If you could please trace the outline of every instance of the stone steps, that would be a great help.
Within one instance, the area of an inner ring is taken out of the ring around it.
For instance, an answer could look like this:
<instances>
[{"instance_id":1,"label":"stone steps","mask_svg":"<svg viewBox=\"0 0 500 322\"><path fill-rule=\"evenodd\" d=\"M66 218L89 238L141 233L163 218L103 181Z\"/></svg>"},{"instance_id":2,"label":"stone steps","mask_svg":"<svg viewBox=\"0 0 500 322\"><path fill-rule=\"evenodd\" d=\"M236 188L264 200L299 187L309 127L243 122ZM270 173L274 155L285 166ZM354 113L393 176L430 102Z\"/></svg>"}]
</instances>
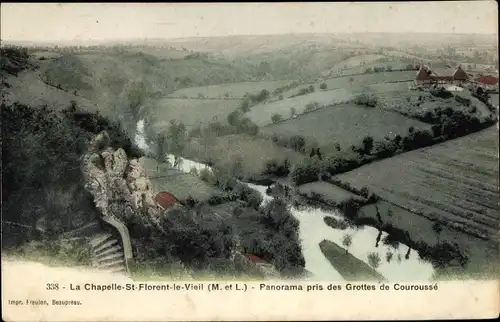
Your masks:
<instances>
[{"instance_id":1,"label":"stone steps","mask_svg":"<svg viewBox=\"0 0 500 322\"><path fill-rule=\"evenodd\" d=\"M124 252L118 240L109 233L100 233L93 235L90 242L92 249L92 257L93 267L111 273L126 272L126 266Z\"/></svg>"}]
</instances>

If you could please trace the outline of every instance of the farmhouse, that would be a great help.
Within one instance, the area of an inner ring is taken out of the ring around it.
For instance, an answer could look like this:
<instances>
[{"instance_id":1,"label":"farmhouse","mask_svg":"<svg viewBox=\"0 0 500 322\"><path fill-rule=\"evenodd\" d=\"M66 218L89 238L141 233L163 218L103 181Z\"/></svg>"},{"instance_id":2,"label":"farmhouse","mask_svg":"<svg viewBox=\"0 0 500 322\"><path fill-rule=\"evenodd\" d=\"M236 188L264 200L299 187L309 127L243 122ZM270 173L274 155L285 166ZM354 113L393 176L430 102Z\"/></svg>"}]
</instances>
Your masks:
<instances>
[{"instance_id":1,"label":"farmhouse","mask_svg":"<svg viewBox=\"0 0 500 322\"><path fill-rule=\"evenodd\" d=\"M163 210L169 209L175 205L180 205L180 203L175 196L167 192L160 192L155 196L154 200L157 206Z\"/></svg>"},{"instance_id":2,"label":"farmhouse","mask_svg":"<svg viewBox=\"0 0 500 322\"><path fill-rule=\"evenodd\" d=\"M490 75L484 75L486 76L482 76L476 79L476 83L479 83L477 84L486 88L493 88L497 86L498 86L498 77L497 77Z\"/></svg>"},{"instance_id":3,"label":"farmhouse","mask_svg":"<svg viewBox=\"0 0 500 322\"><path fill-rule=\"evenodd\" d=\"M465 83L468 79L468 75L459 65L456 69L448 68L440 68L430 69L422 65L421 66L416 75L415 79L415 83L420 86L424 85L439 84L461 84Z\"/></svg>"}]
</instances>

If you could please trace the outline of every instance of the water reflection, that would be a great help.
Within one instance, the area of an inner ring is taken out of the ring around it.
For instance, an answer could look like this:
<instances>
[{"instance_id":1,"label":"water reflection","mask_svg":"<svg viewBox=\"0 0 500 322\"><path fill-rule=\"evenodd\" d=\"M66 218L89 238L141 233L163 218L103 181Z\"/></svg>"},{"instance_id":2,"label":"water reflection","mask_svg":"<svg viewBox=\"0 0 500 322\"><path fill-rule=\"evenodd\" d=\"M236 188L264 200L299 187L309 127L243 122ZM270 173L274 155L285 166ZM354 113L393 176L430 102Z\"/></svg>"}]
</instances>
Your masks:
<instances>
[{"instance_id":1,"label":"water reflection","mask_svg":"<svg viewBox=\"0 0 500 322\"><path fill-rule=\"evenodd\" d=\"M300 206L296 201L291 208L292 215L300 221L299 231L305 262L305 268L314 275L308 279L316 280L343 281L343 277L336 271L320 250L319 243L326 239L346 249L346 251L366 263L377 266L377 271L390 281L427 281L432 277L433 269L431 264L420 260L417 252L411 252L411 248L397 241L386 233L369 226L359 227L350 225L343 229L335 229L325 224L324 218L329 216L339 220L344 220L343 216L337 211L325 211L317 208ZM211 170L209 166L180 157L181 161L177 165L179 169L185 172L190 172L193 167L199 171L203 169ZM244 183L262 194L264 203L274 199L266 193L267 186ZM172 165L175 159L174 155L169 155L169 160ZM404 254L405 262L401 261ZM395 255L396 260L392 260Z\"/></svg>"}]
</instances>

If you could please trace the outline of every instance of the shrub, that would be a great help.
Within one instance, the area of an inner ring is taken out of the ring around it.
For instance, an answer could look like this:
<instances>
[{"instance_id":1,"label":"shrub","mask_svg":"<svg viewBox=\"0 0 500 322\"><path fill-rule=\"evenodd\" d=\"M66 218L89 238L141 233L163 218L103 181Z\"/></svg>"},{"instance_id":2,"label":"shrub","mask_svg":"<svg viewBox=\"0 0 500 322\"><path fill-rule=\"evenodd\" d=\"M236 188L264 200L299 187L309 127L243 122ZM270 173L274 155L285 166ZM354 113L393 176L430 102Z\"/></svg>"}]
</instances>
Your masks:
<instances>
[{"instance_id":1,"label":"shrub","mask_svg":"<svg viewBox=\"0 0 500 322\"><path fill-rule=\"evenodd\" d=\"M214 176L211 171L207 168L205 168L199 171L199 175L200 179L208 183L210 183L214 181Z\"/></svg>"},{"instance_id":2,"label":"shrub","mask_svg":"<svg viewBox=\"0 0 500 322\"><path fill-rule=\"evenodd\" d=\"M205 208L199 208L195 211L192 210L188 211L178 209L170 210L168 215L161 216L160 223L165 233L161 237L161 243L168 245L166 251L176 258L178 258L185 264L198 269L206 267L212 258L229 258L232 249L234 245L233 240L234 232L231 224L226 221L223 217L215 216Z\"/></svg>"},{"instance_id":3,"label":"shrub","mask_svg":"<svg viewBox=\"0 0 500 322\"><path fill-rule=\"evenodd\" d=\"M358 216L360 208L360 201L355 198L349 198L349 199L342 201L339 205L339 207L344 215L348 218L351 219L356 219Z\"/></svg>"},{"instance_id":4,"label":"shrub","mask_svg":"<svg viewBox=\"0 0 500 322\"><path fill-rule=\"evenodd\" d=\"M459 103L463 105L468 107L469 106L471 105L471 100L468 98L463 97L459 95L455 95L455 100Z\"/></svg>"},{"instance_id":5,"label":"shrub","mask_svg":"<svg viewBox=\"0 0 500 322\"><path fill-rule=\"evenodd\" d=\"M355 104L369 107L376 107L378 103L378 100L376 96L372 94L368 94L364 93L358 95L354 98L354 102Z\"/></svg>"},{"instance_id":6,"label":"shrub","mask_svg":"<svg viewBox=\"0 0 500 322\"><path fill-rule=\"evenodd\" d=\"M262 204L263 198L260 192L249 187L244 184L240 183L237 183L234 187L232 191L233 195L246 202L250 207L255 209L259 209L260 205Z\"/></svg>"},{"instance_id":7,"label":"shrub","mask_svg":"<svg viewBox=\"0 0 500 322\"><path fill-rule=\"evenodd\" d=\"M196 167L192 166L194 167L191 167L190 172L192 175L197 176L199 175L199 173Z\"/></svg>"},{"instance_id":8,"label":"shrub","mask_svg":"<svg viewBox=\"0 0 500 322\"><path fill-rule=\"evenodd\" d=\"M327 84L325 83L321 83L320 86L321 91L322 90L326 90L327 88Z\"/></svg>"},{"instance_id":9,"label":"shrub","mask_svg":"<svg viewBox=\"0 0 500 322\"><path fill-rule=\"evenodd\" d=\"M446 88L439 86L441 87L434 87L430 89L430 93L434 96L446 99L451 97L454 95L449 91L445 89Z\"/></svg>"},{"instance_id":10,"label":"shrub","mask_svg":"<svg viewBox=\"0 0 500 322\"><path fill-rule=\"evenodd\" d=\"M283 117L279 114L273 114L271 117L271 119L273 123L277 123L283 120Z\"/></svg>"},{"instance_id":11,"label":"shrub","mask_svg":"<svg viewBox=\"0 0 500 322\"><path fill-rule=\"evenodd\" d=\"M324 219L325 224L335 229L345 230L349 226L347 222L343 220L338 220L333 217L329 216L325 216Z\"/></svg>"},{"instance_id":12,"label":"shrub","mask_svg":"<svg viewBox=\"0 0 500 322\"><path fill-rule=\"evenodd\" d=\"M296 164L294 168L291 173L291 180L295 183L293 184L299 185L311 182L317 181L318 175L323 170L323 166L320 162L313 160L309 159L305 159L302 163Z\"/></svg>"}]
</instances>

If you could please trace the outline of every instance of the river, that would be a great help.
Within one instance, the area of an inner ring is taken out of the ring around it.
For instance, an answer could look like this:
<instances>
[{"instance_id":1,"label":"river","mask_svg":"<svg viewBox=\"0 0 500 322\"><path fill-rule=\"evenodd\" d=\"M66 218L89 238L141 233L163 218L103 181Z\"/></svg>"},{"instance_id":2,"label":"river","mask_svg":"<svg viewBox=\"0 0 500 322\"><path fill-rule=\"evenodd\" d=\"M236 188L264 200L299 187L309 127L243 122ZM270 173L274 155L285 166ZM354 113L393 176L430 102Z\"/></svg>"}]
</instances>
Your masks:
<instances>
[{"instance_id":1,"label":"river","mask_svg":"<svg viewBox=\"0 0 500 322\"><path fill-rule=\"evenodd\" d=\"M429 281L434 271L431 264L420 260L417 252L412 249L407 260L405 256L409 248L406 244L399 243L399 247L395 249L380 242L376 248L376 242L379 231L372 227L366 226L359 228L335 229L325 224L323 219L326 215L342 220L341 212L336 211L326 212L316 208L310 208L306 210L298 210L292 207L291 211L293 215L299 222L299 234L301 241L302 249L305 260L305 269L312 273L310 280L342 281L343 277L336 271L320 250L319 243L324 239L329 240L342 247L342 240L344 235L348 234L352 236L352 242L348 249L349 253L368 264L368 253L378 253L381 260L376 270L391 282L402 281ZM191 168L211 170L209 166L180 157L181 161L177 167L184 172L190 172ZM144 122L139 121L137 127L136 143L141 149L149 150L144 134ZM244 183L261 193L263 197L263 203L267 202L273 198L266 193L267 186ZM386 261L387 252L392 252L392 260ZM169 161L172 165L175 157L169 154ZM382 240L387 234L382 232Z\"/></svg>"}]
</instances>

